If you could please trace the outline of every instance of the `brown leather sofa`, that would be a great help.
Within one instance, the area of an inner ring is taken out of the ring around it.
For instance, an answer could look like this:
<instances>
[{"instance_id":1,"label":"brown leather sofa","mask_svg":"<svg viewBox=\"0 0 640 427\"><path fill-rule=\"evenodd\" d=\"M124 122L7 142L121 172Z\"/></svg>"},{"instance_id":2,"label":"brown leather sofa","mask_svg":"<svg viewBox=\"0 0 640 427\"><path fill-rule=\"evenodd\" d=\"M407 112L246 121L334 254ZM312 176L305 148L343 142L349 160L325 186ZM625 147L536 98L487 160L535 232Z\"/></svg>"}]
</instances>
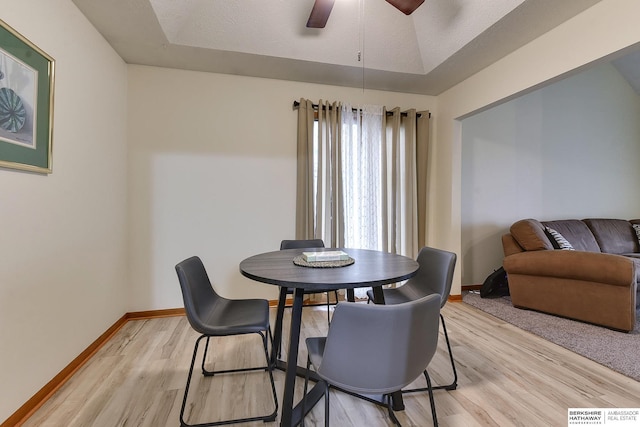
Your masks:
<instances>
[{"instance_id":1,"label":"brown leather sofa","mask_svg":"<svg viewBox=\"0 0 640 427\"><path fill-rule=\"evenodd\" d=\"M597 219L546 221L541 222L534 219L523 219L510 226L510 233L503 236L502 240L505 257L503 263L508 276L510 295L514 306L548 313L604 326L621 331L630 331L634 329L636 318L636 307L640 302L639 288L640 276L640 249L639 238L632 224L640 224L640 219L630 221L618 219ZM568 250L559 248L566 245Z\"/></svg>"}]
</instances>

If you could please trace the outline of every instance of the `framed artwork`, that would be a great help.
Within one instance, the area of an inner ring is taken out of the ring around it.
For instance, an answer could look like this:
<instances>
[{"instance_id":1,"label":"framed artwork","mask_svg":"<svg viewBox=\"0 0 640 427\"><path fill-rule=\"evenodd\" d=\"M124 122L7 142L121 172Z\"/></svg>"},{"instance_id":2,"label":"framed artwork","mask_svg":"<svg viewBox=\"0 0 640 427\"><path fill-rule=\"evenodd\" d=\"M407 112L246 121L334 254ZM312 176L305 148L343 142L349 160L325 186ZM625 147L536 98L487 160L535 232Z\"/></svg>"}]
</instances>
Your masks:
<instances>
[{"instance_id":1,"label":"framed artwork","mask_svg":"<svg viewBox=\"0 0 640 427\"><path fill-rule=\"evenodd\" d=\"M48 55L0 19L0 167L17 169L41 173L51 173L52 166L53 101L54 87L54 60Z\"/></svg>"}]
</instances>

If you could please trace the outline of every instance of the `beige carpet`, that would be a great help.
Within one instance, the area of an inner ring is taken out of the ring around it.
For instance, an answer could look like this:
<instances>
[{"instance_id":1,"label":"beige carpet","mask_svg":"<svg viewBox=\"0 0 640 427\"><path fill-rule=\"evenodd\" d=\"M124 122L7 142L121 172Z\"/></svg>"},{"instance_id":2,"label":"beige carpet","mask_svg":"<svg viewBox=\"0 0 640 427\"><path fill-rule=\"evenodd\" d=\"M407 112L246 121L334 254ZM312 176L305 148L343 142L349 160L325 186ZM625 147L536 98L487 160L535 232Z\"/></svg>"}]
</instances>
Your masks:
<instances>
[{"instance_id":1,"label":"beige carpet","mask_svg":"<svg viewBox=\"0 0 640 427\"><path fill-rule=\"evenodd\" d=\"M463 293L464 302L496 317L586 357L640 382L640 326L638 320L640 316L640 310L638 310L635 329L629 333L618 332L606 328L532 311L515 308L511 304L510 297L488 298L481 298L479 294L473 293Z\"/></svg>"}]
</instances>

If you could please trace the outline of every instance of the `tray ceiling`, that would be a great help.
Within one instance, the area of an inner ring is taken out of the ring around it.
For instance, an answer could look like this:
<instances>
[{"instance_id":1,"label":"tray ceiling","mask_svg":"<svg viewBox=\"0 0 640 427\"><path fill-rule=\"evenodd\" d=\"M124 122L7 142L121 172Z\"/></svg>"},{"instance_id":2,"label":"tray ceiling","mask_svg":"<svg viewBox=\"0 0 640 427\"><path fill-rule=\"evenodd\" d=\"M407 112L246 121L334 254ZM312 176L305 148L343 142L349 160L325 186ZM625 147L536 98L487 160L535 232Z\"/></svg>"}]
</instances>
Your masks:
<instances>
[{"instance_id":1,"label":"tray ceiling","mask_svg":"<svg viewBox=\"0 0 640 427\"><path fill-rule=\"evenodd\" d=\"M314 0L72 0L127 63L297 81L432 95L438 94L598 2L594 0L426 0L412 15L406 16L384 0L336 0L325 29L310 29L305 27Z\"/></svg>"}]
</instances>

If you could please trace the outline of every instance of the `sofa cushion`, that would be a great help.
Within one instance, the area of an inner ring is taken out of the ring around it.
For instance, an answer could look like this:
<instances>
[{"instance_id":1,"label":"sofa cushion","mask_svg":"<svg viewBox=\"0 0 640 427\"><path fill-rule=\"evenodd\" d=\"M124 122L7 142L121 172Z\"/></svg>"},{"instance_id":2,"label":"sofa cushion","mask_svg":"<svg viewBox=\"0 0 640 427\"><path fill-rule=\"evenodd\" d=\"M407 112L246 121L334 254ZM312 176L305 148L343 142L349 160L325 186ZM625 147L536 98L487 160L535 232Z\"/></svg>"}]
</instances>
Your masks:
<instances>
[{"instance_id":1,"label":"sofa cushion","mask_svg":"<svg viewBox=\"0 0 640 427\"><path fill-rule=\"evenodd\" d=\"M617 219L605 219L599 218L597 219L584 219L583 221L589 228L593 234L602 252L616 254L621 254L639 252L639 247L638 238L630 222L625 220Z\"/></svg>"},{"instance_id":2,"label":"sofa cushion","mask_svg":"<svg viewBox=\"0 0 640 427\"><path fill-rule=\"evenodd\" d=\"M544 227L540 222L534 219L524 219L514 223L510 228L510 232L512 236L521 247L526 251L549 250L555 249L549 239L545 234Z\"/></svg>"},{"instance_id":3,"label":"sofa cushion","mask_svg":"<svg viewBox=\"0 0 640 427\"><path fill-rule=\"evenodd\" d=\"M542 224L557 231L572 245L574 249L580 251L601 252L600 248L595 238L590 230L583 221L574 219L567 219L569 220L547 221L543 221Z\"/></svg>"},{"instance_id":4,"label":"sofa cushion","mask_svg":"<svg viewBox=\"0 0 640 427\"><path fill-rule=\"evenodd\" d=\"M555 249L568 250L575 250L571 244L556 230L545 226L545 232L552 244Z\"/></svg>"}]
</instances>

